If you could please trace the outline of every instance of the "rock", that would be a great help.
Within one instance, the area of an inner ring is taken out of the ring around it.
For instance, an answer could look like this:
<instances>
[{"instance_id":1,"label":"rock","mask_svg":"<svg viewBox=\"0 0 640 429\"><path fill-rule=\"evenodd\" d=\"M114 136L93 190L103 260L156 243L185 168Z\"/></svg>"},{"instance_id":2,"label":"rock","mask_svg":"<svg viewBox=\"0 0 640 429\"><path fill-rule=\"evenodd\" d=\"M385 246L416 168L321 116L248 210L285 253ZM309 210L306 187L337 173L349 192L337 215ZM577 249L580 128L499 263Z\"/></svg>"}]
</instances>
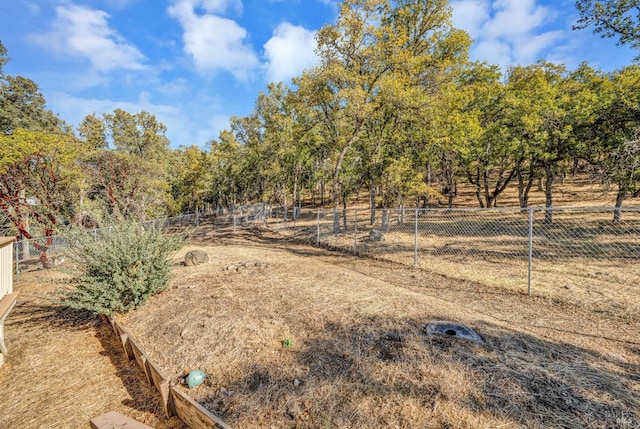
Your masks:
<instances>
[{"instance_id":1,"label":"rock","mask_svg":"<svg viewBox=\"0 0 640 429\"><path fill-rule=\"evenodd\" d=\"M294 387L299 387L300 383L300 380L298 379L294 379L293 383Z\"/></svg>"},{"instance_id":2,"label":"rock","mask_svg":"<svg viewBox=\"0 0 640 429\"><path fill-rule=\"evenodd\" d=\"M378 230L372 229L369 234L369 241L376 242L384 241L384 236L383 232Z\"/></svg>"},{"instance_id":3,"label":"rock","mask_svg":"<svg viewBox=\"0 0 640 429\"><path fill-rule=\"evenodd\" d=\"M184 261L186 266L194 266L203 264L208 262L209 258L207 253L201 250L193 250L186 253Z\"/></svg>"}]
</instances>

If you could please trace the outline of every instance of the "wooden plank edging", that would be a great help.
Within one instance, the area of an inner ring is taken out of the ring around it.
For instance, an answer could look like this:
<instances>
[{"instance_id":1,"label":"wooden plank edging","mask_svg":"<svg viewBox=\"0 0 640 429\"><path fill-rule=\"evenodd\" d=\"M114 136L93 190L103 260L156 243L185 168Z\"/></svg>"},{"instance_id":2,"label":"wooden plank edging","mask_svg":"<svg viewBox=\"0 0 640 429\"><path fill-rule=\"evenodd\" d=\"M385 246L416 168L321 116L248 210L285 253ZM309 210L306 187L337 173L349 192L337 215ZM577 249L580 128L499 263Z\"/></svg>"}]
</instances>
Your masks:
<instances>
[{"instance_id":1,"label":"wooden plank edging","mask_svg":"<svg viewBox=\"0 0 640 429\"><path fill-rule=\"evenodd\" d=\"M115 333L120 339L126 355L129 360L135 360L144 372L147 379L156 389L160 393L164 411L168 418L175 415L192 429L204 429L211 428L232 429L228 425L189 396L175 387L171 386L169 381L162 374L158 368L149 358L144 351L126 331L114 317L107 316L107 320L111 323Z\"/></svg>"},{"instance_id":2,"label":"wooden plank edging","mask_svg":"<svg viewBox=\"0 0 640 429\"><path fill-rule=\"evenodd\" d=\"M161 395L162 399L163 407L165 414L169 417L176 415L174 403L171 393L169 381L163 376L159 370L151 360L147 359L146 363L148 372L152 383Z\"/></svg>"},{"instance_id":3,"label":"wooden plank edging","mask_svg":"<svg viewBox=\"0 0 640 429\"><path fill-rule=\"evenodd\" d=\"M139 366L144 372L148 382L151 386L153 384L149 372L147 365L148 357L139 345L129 336L128 338L131 346L134 357Z\"/></svg>"},{"instance_id":4,"label":"wooden plank edging","mask_svg":"<svg viewBox=\"0 0 640 429\"><path fill-rule=\"evenodd\" d=\"M190 397L175 387L171 387L171 394L173 398L177 416L192 429L206 429L213 428L232 429L219 418L210 412Z\"/></svg>"}]
</instances>

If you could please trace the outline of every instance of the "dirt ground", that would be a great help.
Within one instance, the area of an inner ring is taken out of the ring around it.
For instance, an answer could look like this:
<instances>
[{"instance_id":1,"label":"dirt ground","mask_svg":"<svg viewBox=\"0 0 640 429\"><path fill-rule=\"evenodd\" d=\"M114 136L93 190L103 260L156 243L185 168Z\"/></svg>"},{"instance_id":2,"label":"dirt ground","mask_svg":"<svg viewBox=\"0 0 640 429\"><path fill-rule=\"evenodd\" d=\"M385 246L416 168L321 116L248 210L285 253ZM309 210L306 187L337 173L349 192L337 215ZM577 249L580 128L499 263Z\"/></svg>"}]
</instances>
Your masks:
<instances>
[{"instance_id":1,"label":"dirt ground","mask_svg":"<svg viewBox=\"0 0 640 429\"><path fill-rule=\"evenodd\" d=\"M497 287L477 284L381 261L352 257L286 241L265 231L227 235L213 232L203 235L177 254L172 285L138 310L117 317L167 376L176 379L190 369L203 369L208 380L188 393L233 427L347 427L469 427L597 427L640 428L640 315L620 317L612 311L596 312L565 299L526 295ZM10 352L0 373L0 428L86 427L90 418L113 409L157 428L182 428L178 419L164 419L159 401L134 362L127 362L111 329L97 319L70 312L54 303L50 297L61 281L48 270L23 274L15 289L21 292L19 303L5 324L6 340ZM482 345L456 338L429 337L424 331L427 324L442 319L472 326L483 339ZM188 267L179 264L186 250L205 249L211 260L202 266Z\"/></svg>"},{"instance_id":2,"label":"dirt ground","mask_svg":"<svg viewBox=\"0 0 640 429\"><path fill-rule=\"evenodd\" d=\"M153 389L148 386L144 375L136 364L128 361L112 328L98 318L68 310L53 301L54 291L60 286L63 276L54 270L37 270L21 274L13 290L21 292L16 306L5 322L5 341L9 352L0 371L0 429L88 428L90 419L110 411L116 411L159 429L175 429L184 427L181 421L164 417L160 400Z\"/></svg>"},{"instance_id":3,"label":"dirt ground","mask_svg":"<svg viewBox=\"0 0 640 429\"><path fill-rule=\"evenodd\" d=\"M211 234L183 250L176 261L176 277L169 289L153 298L147 305L122 317L122 322L168 377L178 378L189 369L202 369L209 375L206 382L189 393L233 427L489 427L640 427L640 342L637 338L640 317L595 311L567 300L525 294L445 277L382 261L351 257L285 241L264 231L248 236ZM465 340L426 336L426 324L442 320L462 323L475 329L485 341L479 345ZM187 249L203 249L211 256L207 265L184 267L178 262Z\"/></svg>"}]
</instances>

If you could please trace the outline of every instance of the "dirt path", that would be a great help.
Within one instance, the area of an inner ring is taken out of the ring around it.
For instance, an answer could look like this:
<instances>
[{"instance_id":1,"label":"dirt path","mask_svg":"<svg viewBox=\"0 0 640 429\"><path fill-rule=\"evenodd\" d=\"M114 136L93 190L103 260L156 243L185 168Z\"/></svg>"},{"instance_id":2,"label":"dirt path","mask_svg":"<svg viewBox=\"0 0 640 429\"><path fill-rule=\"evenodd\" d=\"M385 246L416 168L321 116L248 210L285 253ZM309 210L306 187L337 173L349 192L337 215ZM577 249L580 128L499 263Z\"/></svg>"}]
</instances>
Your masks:
<instances>
[{"instance_id":1,"label":"dirt path","mask_svg":"<svg viewBox=\"0 0 640 429\"><path fill-rule=\"evenodd\" d=\"M83 318L52 303L51 295L58 286L52 278L57 276L53 271L36 271L21 275L14 288L21 293L18 303L5 323L5 338L9 352L0 371L0 427L5 429L87 428L90 419L109 411L116 411L156 428L182 428L183 424L177 418L167 419L163 414L159 398L147 384L143 374L134 362L128 362L111 328L95 318Z\"/></svg>"}]
</instances>

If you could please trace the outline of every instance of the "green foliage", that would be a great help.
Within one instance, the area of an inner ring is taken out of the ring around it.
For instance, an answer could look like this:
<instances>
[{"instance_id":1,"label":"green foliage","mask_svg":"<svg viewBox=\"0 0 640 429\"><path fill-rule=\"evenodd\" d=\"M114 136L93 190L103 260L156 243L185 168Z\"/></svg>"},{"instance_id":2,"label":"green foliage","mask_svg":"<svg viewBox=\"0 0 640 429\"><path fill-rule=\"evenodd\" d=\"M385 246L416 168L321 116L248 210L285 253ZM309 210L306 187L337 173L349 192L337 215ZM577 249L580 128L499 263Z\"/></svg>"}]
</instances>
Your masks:
<instances>
[{"instance_id":1,"label":"green foliage","mask_svg":"<svg viewBox=\"0 0 640 429\"><path fill-rule=\"evenodd\" d=\"M638 12L640 8L640 2L637 0L576 0L576 6L580 14L580 17L573 29L582 29L593 26L593 33L602 35L600 37L618 37L618 45L628 45L635 49L640 49L640 15ZM640 57L636 57L637 61Z\"/></svg>"},{"instance_id":2,"label":"green foliage","mask_svg":"<svg viewBox=\"0 0 640 429\"><path fill-rule=\"evenodd\" d=\"M0 210L24 238L32 238L33 229L43 231L48 241L33 243L41 255L43 266L48 268L47 249L52 243L52 237L61 216L68 215L76 193L78 178L80 172L76 163L81 147L72 135L29 131L19 128L10 135L0 134Z\"/></svg>"},{"instance_id":3,"label":"green foliage","mask_svg":"<svg viewBox=\"0 0 640 429\"><path fill-rule=\"evenodd\" d=\"M170 258L184 243L184 237L164 235L159 229L152 227L143 227L138 224L126 222L112 227L98 239L88 231L75 229L69 232L67 238L71 244L68 256L72 266L70 270L73 277L73 289L61 292L63 302L75 309L91 311L97 314L111 314L115 312L125 312L141 305L152 295L163 290L168 286L172 264Z\"/></svg>"},{"instance_id":4,"label":"green foliage","mask_svg":"<svg viewBox=\"0 0 640 429\"><path fill-rule=\"evenodd\" d=\"M144 219L157 217L165 214L172 209L173 201L170 192L172 186L167 169L170 159L169 142L165 135L166 126L158 121L154 115L144 111L136 114L132 114L117 108L113 114L104 114L102 119L93 114L85 117L78 129L81 140L91 149L86 155L84 162L87 179L87 197L94 202L108 215L118 214L131 219Z\"/></svg>"},{"instance_id":5,"label":"green foliage","mask_svg":"<svg viewBox=\"0 0 640 429\"><path fill-rule=\"evenodd\" d=\"M294 346L294 340L291 338L288 337L281 340L281 343L284 348L290 348Z\"/></svg>"}]
</instances>

